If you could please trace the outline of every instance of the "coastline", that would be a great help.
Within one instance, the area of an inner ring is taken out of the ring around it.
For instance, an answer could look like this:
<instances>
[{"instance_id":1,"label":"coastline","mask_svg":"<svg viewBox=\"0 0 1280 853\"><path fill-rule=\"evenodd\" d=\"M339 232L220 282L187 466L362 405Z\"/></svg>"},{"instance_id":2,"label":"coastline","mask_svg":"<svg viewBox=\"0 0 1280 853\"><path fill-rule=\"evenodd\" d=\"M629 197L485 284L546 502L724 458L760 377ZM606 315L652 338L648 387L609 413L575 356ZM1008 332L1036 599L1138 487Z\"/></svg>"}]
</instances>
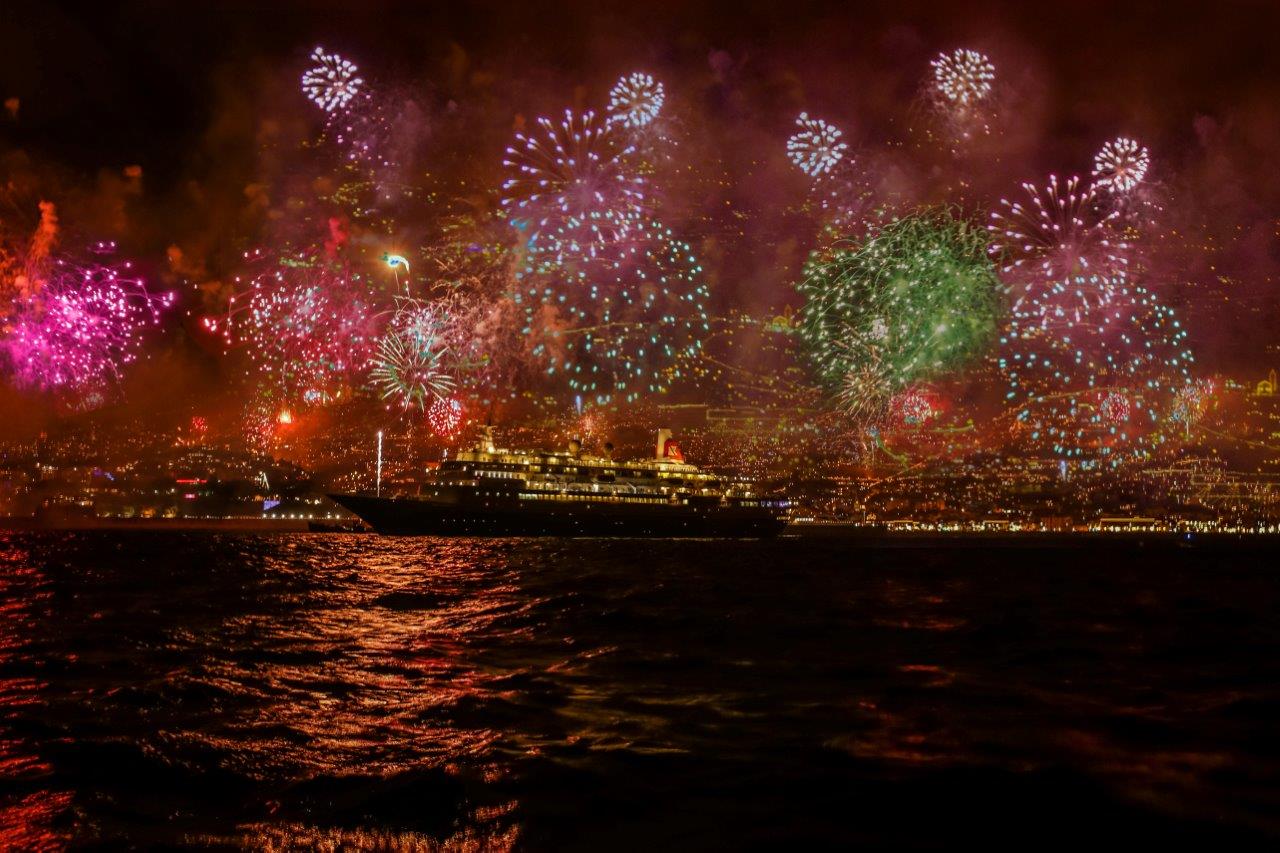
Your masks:
<instances>
[{"instance_id":1,"label":"coastline","mask_svg":"<svg viewBox=\"0 0 1280 853\"><path fill-rule=\"evenodd\" d=\"M28 516L0 516L0 531L87 531L110 530L151 531L261 532L266 533L309 532L309 521L304 519L240 518L101 518L96 517L45 519Z\"/></svg>"},{"instance_id":2,"label":"coastline","mask_svg":"<svg viewBox=\"0 0 1280 853\"><path fill-rule=\"evenodd\" d=\"M890 530L840 522L824 523L791 523L777 535L783 539L843 542L866 548L1044 549L1187 548L1234 548L1258 550L1280 549L1280 534L1266 533L1138 531L927 531ZM335 520L256 518L73 518L43 519L27 516L0 516L0 532L71 532L116 531L246 533L364 533L374 536L373 531L358 528L357 523Z\"/></svg>"}]
</instances>

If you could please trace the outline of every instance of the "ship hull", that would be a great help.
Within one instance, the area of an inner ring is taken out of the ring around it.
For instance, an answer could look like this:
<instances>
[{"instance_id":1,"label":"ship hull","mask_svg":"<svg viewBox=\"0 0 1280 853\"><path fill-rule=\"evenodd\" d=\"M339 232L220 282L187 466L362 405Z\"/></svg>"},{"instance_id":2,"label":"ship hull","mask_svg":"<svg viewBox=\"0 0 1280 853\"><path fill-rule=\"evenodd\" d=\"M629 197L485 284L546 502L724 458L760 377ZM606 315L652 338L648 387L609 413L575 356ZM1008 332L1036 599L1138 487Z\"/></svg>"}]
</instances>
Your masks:
<instances>
[{"instance_id":1,"label":"ship hull","mask_svg":"<svg viewBox=\"0 0 1280 853\"><path fill-rule=\"evenodd\" d=\"M474 536L566 536L759 538L776 536L786 525L772 510L760 507L661 505L633 506L590 502L524 506L471 506L410 498L384 498L355 494L333 494L328 497L369 524L377 532L390 535Z\"/></svg>"}]
</instances>

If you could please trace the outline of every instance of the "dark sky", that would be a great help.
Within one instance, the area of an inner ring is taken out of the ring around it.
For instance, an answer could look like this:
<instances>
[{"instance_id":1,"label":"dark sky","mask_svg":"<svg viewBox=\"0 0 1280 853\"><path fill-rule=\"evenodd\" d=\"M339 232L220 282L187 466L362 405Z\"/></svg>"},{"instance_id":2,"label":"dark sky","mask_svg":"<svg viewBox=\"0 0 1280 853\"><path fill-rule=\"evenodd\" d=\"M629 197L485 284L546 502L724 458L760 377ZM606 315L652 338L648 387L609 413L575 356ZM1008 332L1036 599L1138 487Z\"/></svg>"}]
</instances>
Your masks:
<instances>
[{"instance_id":1,"label":"dark sky","mask_svg":"<svg viewBox=\"0 0 1280 853\"><path fill-rule=\"evenodd\" d=\"M21 141L89 170L112 161L150 161L154 171L172 178L217 109L210 82L228 66L293 62L316 42L334 46L387 73L422 71L457 44L477 63L501 72L557 73L589 83L613 76L615 64L679 68L703 63L713 48L750 61L754 73L796 74L818 101L845 99L864 86L856 72L875 64L882 73L899 71L892 64L959 44L983 47L1005 73L1031 73L1046 90L1050 130L1070 137L1103 123L1125 121L1155 146L1189 144L1196 114L1260 125L1241 129L1261 142L1275 129L1280 53L1274 49L1280 3L957 2L823 3L598 3L270 2L21 3L9 5L1 38L0 86L22 100ZM1273 118L1255 115L1265 105Z\"/></svg>"}]
</instances>

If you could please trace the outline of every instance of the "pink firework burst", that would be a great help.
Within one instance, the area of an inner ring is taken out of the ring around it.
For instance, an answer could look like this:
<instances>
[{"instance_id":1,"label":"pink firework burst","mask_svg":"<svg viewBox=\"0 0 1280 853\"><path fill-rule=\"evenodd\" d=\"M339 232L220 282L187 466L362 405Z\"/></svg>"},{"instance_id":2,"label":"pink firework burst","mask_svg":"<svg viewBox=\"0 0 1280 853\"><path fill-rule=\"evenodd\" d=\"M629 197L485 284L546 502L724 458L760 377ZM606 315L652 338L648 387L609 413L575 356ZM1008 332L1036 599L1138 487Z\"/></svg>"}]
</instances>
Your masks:
<instances>
[{"instance_id":1,"label":"pink firework burst","mask_svg":"<svg viewBox=\"0 0 1280 853\"><path fill-rule=\"evenodd\" d=\"M928 393L919 388L910 388L897 395L890 401L889 410L892 420L897 423L907 425L920 425L933 418L936 414L934 405Z\"/></svg>"},{"instance_id":2,"label":"pink firework burst","mask_svg":"<svg viewBox=\"0 0 1280 853\"><path fill-rule=\"evenodd\" d=\"M528 136L517 132L515 145L507 148L503 163L509 176L503 185L503 204L514 217L528 220L536 233L564 221L584 222L594 219L628 220L644 205L645 183L643 177L632 173L625 161L635 149L619 141L611 132L608 122L597 122L594 112L576 114L567 110L559 124L543 117L537 120L538 131Z\"/></svg>"},{"instance_id":3,"label":"pink firework burst","mask_svg":"<svg viewBox=\"0 0 1280 853\"><path fill-rule=\"evenodd\" d=\"M456 433L462 422L464 410L461 402L454 398L445 398L441 397L433 400L427 411L427 419L434 433L442 437L451 437Z\"/></svg>"},{"instance_id":4,"label":"pink firework burst","mask_svg":"<svg viewBox=\"0 0 1280 853\"><path fill-rule=\"evenodd\" d=\"M1069 282L1091 278L1109 278L1126 272L1130 247L1119 232L1118 213L1101 205L1094 188L1082 188L1078 176L1062 181L1051 175L1043 190L1028 182L1022 185L1028 201L1001 200L1001 209L993 212L988 228L991 238L990 252L1012 285L1026 285L1029 280Z\"/></svg>"},{"instance_id":5,"label":"pink firework burst","mask_svg":"<svg viewBox=\"0 0 1280 853\"><path fill-rule=\"evenodd\" d=\"M1127 423L1130 419L1132 411L1132 405L1128 397L1122 393L1113 391L1108 393L1099 404L1099 413L1106 422L1114 424Z\"/></svg>"},{"instance_id":6,"label":"pink firework burst","mask_svg":"<svg viewBox=\"0 0 1280 853\"><path fill-rule=\"evenodd\" d=\"M227 346L243 345L263 380L287 398L299 398L311 403L328 401L342 385L359 382L376 347L376 300L362 280L338 265L289 259L253 277L248 291L232 299L225 318L204 320L207 329L221 334Z\"/></svg>"},{"instance_id":7,"label":"pink firework burst","mask_svg":"<svg viewBox=\"0 0 1280 853\"><path fill-rule=\"evenodd\" d=\"M81 395L85 399L101 400L108 386L119 379L125 366L136 359L146 328L158 324L163 311L173 304L173 294L149 294L144 281L132 274L130 264L89 263L81 264L60 259L53 261L40 291L15 308L3 340L3 349L16 382L22 386ZM114 247L101 243L95 250L104 254Z\"/></svg>"}]
</instances>

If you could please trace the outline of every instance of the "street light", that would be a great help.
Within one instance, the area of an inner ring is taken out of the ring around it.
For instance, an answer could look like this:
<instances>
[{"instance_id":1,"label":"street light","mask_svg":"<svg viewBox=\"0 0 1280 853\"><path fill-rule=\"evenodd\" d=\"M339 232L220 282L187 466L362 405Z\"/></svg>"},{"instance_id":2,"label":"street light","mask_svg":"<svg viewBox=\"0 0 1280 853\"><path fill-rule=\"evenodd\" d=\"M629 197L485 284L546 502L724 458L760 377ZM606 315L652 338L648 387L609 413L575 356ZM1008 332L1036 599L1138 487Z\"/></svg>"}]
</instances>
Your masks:
<instances>
[{"instance_id":1,"label":"street light","mask_svg":"<svg viewBox=\"0 0 1280 853\"><path fill-rule=\"evenodd\" d=\"M377 434L377 450L376 473L376 495L380 498L381 491L381 487L383 456L383 431L379 430Z\"/></svg>"}]
</instances>

